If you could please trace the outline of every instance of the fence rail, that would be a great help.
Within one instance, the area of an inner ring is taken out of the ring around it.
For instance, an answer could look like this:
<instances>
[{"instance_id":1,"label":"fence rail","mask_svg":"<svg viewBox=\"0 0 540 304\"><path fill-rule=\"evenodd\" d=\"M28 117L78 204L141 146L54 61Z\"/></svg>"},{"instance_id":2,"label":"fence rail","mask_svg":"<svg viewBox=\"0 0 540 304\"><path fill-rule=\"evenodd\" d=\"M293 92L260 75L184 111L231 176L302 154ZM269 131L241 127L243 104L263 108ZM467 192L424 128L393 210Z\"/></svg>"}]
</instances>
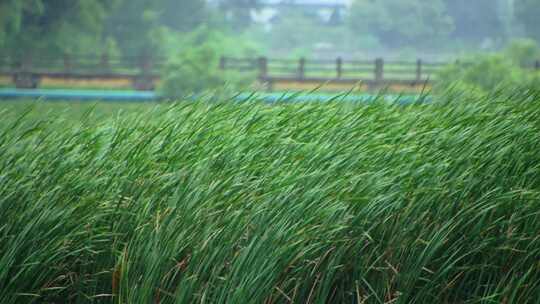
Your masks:
<instances>
[{"instance_id":1,"label":"fence rail","mask_svg":"<svg viewBox=\"0 0 540 304\"><path fill-rule=\"evenodd\" d=\"M435 79L440 71L449 64L458 64L464 67L472 62L430 62L419 59L412 61L375 59L371 60L352 60L340 58L327 60L302 58L296 59L269 59L265 57L253 58L237 58L224 56L220 58L219 65L220 70L234 71L251 74L271 89L274 82L313 82L356 83L360 82L376 87L392 84L411 85L425 84ZM166 62L165 58L142 56L125 56L121 57L104 54L100 56L81 56L67 55L52 57L39 56L14 58L6 57L0 57L0 75L13 77L14 82L17 87L37 87L42 78L51 77L70 79L90 78L111 79L129 79L136 89L144 90L153 89ZM540 71L540 59L531 67Z\"/></svg>"},{"instance_id":2,"label":"fence rail","mask_svg":"<svg viewBox=\"0 0 540 304\"><path fill-rule=\"evenodd\" d=\"M247 71L254 72L262 80L282 79L286 78L297 81L304 81L326 79L330 81L344 81L348 82L355 81L390 83L396 82L423 83L434 80L440 71L450 64L458 64L465 67L472 62L427 62L420 59L413 61L386 60L379 58L372 60L347 60L340 58L332 60L322 60L301 58L297 60L285 59L268 59L264 57L253 59L222 57L220 63L220 68L224 70ZM534 67L540 70L540 60Z\"/></svg>"}]
</instances>

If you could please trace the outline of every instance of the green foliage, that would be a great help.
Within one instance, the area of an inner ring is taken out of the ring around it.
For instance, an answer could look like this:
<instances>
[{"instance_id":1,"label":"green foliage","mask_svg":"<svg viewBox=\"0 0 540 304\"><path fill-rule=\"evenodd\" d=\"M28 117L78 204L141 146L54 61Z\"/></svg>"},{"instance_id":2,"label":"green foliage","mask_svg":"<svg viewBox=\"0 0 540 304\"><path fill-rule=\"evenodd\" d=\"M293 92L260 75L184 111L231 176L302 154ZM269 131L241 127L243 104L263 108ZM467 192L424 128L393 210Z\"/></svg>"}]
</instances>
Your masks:
<instances>
[{"instance_id":1,"label":"green foliage","mask_svg":"<svg viewBox=\"0 0 540 304\"><path fill-rule=\"evenodd\" d=\"M100 53L99 44L102 22L106 14L106 10L115 1L95 0L35 0L31 1L19 0L8 0L0 3L0 48L9 54L16 55L32 54L36 55L59 54L72 52L85 54L90 53Z\"/></svg>"},{"instance_id":2,"label":"green foliage","mask_svg":"<svg viewBox=\"0 0 540 304\"><path fill-rule=\"evenodd\" d=\"M453 26L452 20L446 13L444 4L442 0L429 1L415 0L408 1L396 0L373 1L369 0L356 0L351 9L351 15L350 22L352 27L359 33L365 34L370 33L376 35L383 44L390 46L417 45L436 45L435 43L440 42L452 32Z\"/></svg>"},{"instance_id":3,"label":"green foliage","mask_svg":"<svg viewBox=\"0 0 540 304\"><path fill-rule=\"evenodd\" d=\"M506 0L446 0L428 1L414 0L410 1L396 0L354 0L351 12L350 27L363 35L373 35L385 45L391 47L398 47L407 46L422 49L443 49L447 50L462 45L472 48L482 47L483 49L492 50L499 48L512 38L516 31L517 23L520 18L514 18L512 1ZM529 2L532 9L530 15L530 25L536 29L536 16L535 12L540 6L536 0L517 0L515 6L524 6L518 2Z\"/></svg>"},{"instance_id":4,"label":"green foliage","mask_svg":"<svg viewBox=\"0 0 540 304\"><path fill-rule=\"evenodd\" d=\"M123 55L128 56L136 56L147 55L148 53L157 51L158 56L160 48L159 43L154 37L155 28L159 25L159 18L155 1L141 0L121 1L110 13L107 18L104 36L109 37L115 40L120 48Z\"/></svg>"},{"instance_id":5,"label":"green foliage","mask_svg":"<svg viewBox=\"0 0 540 304\"><path fill-rule=\"evenodd\" d=\"M479 42L486 38L491 38L504 37L504 24L499 12L497 2L500 0L444 0L447 14L452 18L454 26L452 33L452 38L473 42Z\"/></svg>"},{"instance_id":6,"label":"green foliage","mask_svg":"<svg viewBox=\"0 0 540 304\"><path fill-rule=\"evenodd\" d=\"M540 3L536 0L515 0L515 7L516 17L517 21L523 25L528 36L534 39L540 43L540 29L538 21L538 16L540 16Z\"/></svg>"},{"instance_id":7,"label":"green foliage","mask_svg":"<svg viewBox=\"0 0 540 304\"><path fill-rule=\"evenodd\" d=\"M240 30L244 29L251 24L251 15L250 10L258 8L260 5L260 0L217 0L220 9L235 29Z\"/></svg>"},{"instance_id":8,"label":"green foliage","mask_svg":"<svg viewBox=\"0 0 540 304\"><path fill-rule=\"evenodd\" d=\"M218 56L212 48L203 46L194 48L190 51L186 51L176 58L170 60L167 64L162 73L162 82L159 90L162 95L172 97L179 97L196 92L198 93L208 89L213 89L221 87L225 85L225 80L221 72L218 68L219 65Z\"/></svg>"},{"instance_id":9,"label":"green foliage","mask_svg":"<svg viewBox=\"0 0 540 304\"><path fill-rule=\"evenodd\" d=\"M272 28L269 32L261 34L270 50L280 54L279 56L292 58L309 57L321 48L327 48L332 52L344 52L348 50L354 51L358 44L352 39L353 34L348 26L342 25L329 25L322 22L318 16L306 13L305 10L290 8L280 14L280 18L276 21Z\"/></svg>"},{"instance_id":10,"label":"green foliage","mask_svg":"<svg viewBox=\"0 0 540 304\"><path fill-rule=\"evenodd\" d=\"M0 3L0 53L52 55L60 56L64 53L83 54L101 54L111 50L111 41L115 41L113 51L120 51L124 56L159 55L161 47L155 38L156 32L161 27L165 26L177 32L191 31L203 22L207 13L205 0L182 0L181 5L175 0L60 0L7 0Z\"/></svg>"},{"instance_id":11,"label":"green foliage","mask_svg":"<svg viewBox=\"0 0 540 304\"><path fill-rule=\"evenodd\" d=\"M172 31L183 33L190 31L198 27L204 20L207 14L204 0L182 0L181 4L174 0L117 0L120 1L116 7L108 16L106 22L107 26L104 35L109 37L113 37L118 43L124 55L133 56L138 56L144 54L150 54L155 56L162 55L163 49L162 41L158 38L161 28L166 27Z\"/></svg>"},{"instance_id":12,"label":"green foliage","mask_svg":"<svg viewBox=\"0 0 540 304\"><path fill-rule=\"evenodd\" d=\"M307 56L306 51L308 49L312 49L315 43L320 42L326 37L332 37L330 36L324 35L319 31L324 27L319 24L318 20L307 16L302 11L292 9L282 14L278 22L273 27L267 38L272 46L274 48L284 50L295 50L296 53L300 52Z\"/></svg>"},{"instance_id":13,"label":"green foliage","mask_svg":"<svg viewBox=\"0 0 540 304\"><path fill-rule=\"evenodd\" d=\"M522 84L524 80L524 73L503 55L485 55L471 58L464 63L450 65L438 74L437 80L440 86L451 86L458 82L475 86L486 91L494 89L499 86L503 85L515 85Z\"/></svg>"},{"instance_id":14,"label":"green foliage","mask_svg":"<svg viewBox=\"0 0 540 304\"><path fill-rule=\"evenodd\" d=\"M240 57L255 57L261 53L259 45L242 37L238 37L223 30L220 30L205 26L201 26L188 33L178 33L166 27L161 27L155 31L154 39L159 42L165 55L174 56L185 51L189 51L194 47L205 46L212 49L221 55Z\"/></svg>"},{"instance_id":15,"label":"green foliage","mask_svg":"<svg viewBox=\"0 0 540 304\"><path fill-rule=\"evenodd\" d=\"M459 64L450 65L440 72L437 78L437 82L436 87L440 88L457 87L468 90L475 88L485 91L489 91L499 87L519 87L536 90L540 89L540 83L537 72L532 71L536 63L540 58L540 49L536 43L531 40L523 39L512 42L504 51L499 54L493 55L481 55L471 58Z\"/></svg>"},{"instance_id":16,"label":"green foliage","mask_svg":"<svg viewBox=\"0 0 540 304\"><path fill-rule=\"evenodd\" d=\"M484 91L492 90L499 86L525 87L531 89L540 89L538 78L538 73L532 72L535 66L536 61L540 59L540 49L534 41L521 39L513 42L500 54L490 55L481 55L467 59L459 64L450 65L440 72L437 78L437 87L447 88L458 85L460 87L475 87Z\"/></svg>"},{"instance_id":17,"label":"green foliage","mask_svg":"<svg viewBox=\"0 0 540 304\"><path fill-rule=\"evenodd\" d=\"M451 97L445 102L404 107L377 103L358 105L332 102L265 105L255 101L244 103L184 103L157 106L141 113L125 107L120 114L98 117L84 105L82 119L76 122L68 104L38 104L34 110L17 105L18 110L3 108L0 129L0 296L1 304L52 303L387 303L535 303L540 297L540 273L538 269L540 218L540 96L516 90L492 95Z\"/></svg>"},{"instance_id":18,"label":"green foliage","mask_svg":"<svg viewBox=\"0 0 540 304\"><path fill-rule=\"evenodd\" d=\"M234 90L244 88L253 83L255 79L254 75L244 75L219 69L220 58L223 54L227 54L227 44L234 51L229 54L233 56L240 52L245 51L240 44L234 45L234 39L213 31L202 28L184 39L177 40L178 43L183 46L176 50L173 44L168 46L173 46L170 51L170 58L162 73L162 82L159 89L162 94L169 97L180 96L193 93L199 93L207 90L220 89L227 87Z\"/></svg>"},{"instance_id":19,"label":"green foliage","mask_svg":"<svg viewBox=\"0 0 540 304\"><path fill-rule=\"evenodd\" d=\"M516 65L525 68L532 68L540 58L540 48L534 40L524 39L513 41L504 51L504 55L512 61Z\"/></svg>"},{"instance_id":20,"label":"green foliage","mask_svg":"<svg viewBox=\"0 0 540 304\"><path fill-rule=\"evenodd\" d=\"M188 32L196 28L205 22L207 15L206 0L180 0L182 1L174 0L155 0L152 2L157 2L158 6L159 18L163 25L173 30L181 32ZM130 3L133 0L129 0Z\"/></svg>"}]
</instances>

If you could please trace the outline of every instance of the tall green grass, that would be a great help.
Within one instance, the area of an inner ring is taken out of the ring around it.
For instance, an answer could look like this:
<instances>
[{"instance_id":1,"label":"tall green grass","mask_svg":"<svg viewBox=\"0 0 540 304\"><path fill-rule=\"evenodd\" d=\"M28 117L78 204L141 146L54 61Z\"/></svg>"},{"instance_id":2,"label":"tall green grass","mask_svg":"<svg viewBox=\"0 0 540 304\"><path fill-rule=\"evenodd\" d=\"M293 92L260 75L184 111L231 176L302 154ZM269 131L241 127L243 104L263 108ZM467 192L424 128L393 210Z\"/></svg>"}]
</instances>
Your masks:
<instances>
[{"instance_id":1,"label":"tall green grass","mask_svg":"<svg viewBox=\"0 0 540 304\"><path fill-rule=\"evenodd\" d=\"M268 105L254 101L245 103L181 103L157 106L146 111L124 111L106 117L85 108L76 120L69 112L12 106L4 110L0 122L0 303L540 303L540 94L496 93L474 97L454 96L432 104L400 106L386 104L302 103Z\"/></svg>"}]
</instances>

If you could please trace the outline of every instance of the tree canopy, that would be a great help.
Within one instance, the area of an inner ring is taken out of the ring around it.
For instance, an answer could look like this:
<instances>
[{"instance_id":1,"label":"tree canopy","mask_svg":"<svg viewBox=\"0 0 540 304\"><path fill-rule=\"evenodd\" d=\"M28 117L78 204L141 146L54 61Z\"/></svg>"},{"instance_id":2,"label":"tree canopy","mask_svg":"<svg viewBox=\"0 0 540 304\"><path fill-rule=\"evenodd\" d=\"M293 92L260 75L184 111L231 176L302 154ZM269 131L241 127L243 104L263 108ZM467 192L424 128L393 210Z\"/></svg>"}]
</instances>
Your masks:
<instances>
[{"instance_id":1,"label":"tree canopy","mask_svg":"<svg viewBox=\"0 0 540 304\"><path fill-rule=\"evenodd\" d=\"M536 0L515 0L516 19L522 24L527 35L532 38L539 42L540 42L540 23L539 19L540 13L540 1Z\"/></svg>"},{"instance_id":2,"label":"tree canopy","mask_svg":"<svg viewBox=\"0 0 540 304\"><path fill-rule=\"evenodd\" d=\"M115 1L101 0L8 0L0 3L0 46L3 51L14 55L23 52L33 52L42 54L51 53L78 52L92 52L98 48L102 24L108 9Z\"/></svg>"},{"instance_id":3,"label":"tree canopy","mask_svg":"<svg viewBox=\"0 0 540 304\"><path fill-rule=\"evenodd\" d=\"M435 41L449 35L453 29L453 23L451 18L446 13L444 2L440 0L422 1L424 0L386 0L382 1L362 0L356 0L353 4L351 14L351 26L361 34L369 33L373 33L380 39L383 44L390 46L400 46L408 44L424 44L430 41Z\"/></svg>"},{"instance_id":4,"label":"tree canopy","mask_svg":"<svg viewBox=\"0 0 540 304\"><path fill-rule=\"evenodd\" d=\"M162 27L167 27L172 30L179 31L188 31L193 29L200 25L205 20L206 8L204 0L182 0L181 5L175 0L122 0L112 11L105 21L107 25L105 35L113 37L121 49L123 54L138 55L149 52L155 52L159 47L159 36L157 32Z\"/></svg>"},{"instance_id":5,"label":"tree canopy","mask_svg":"<svg viewBox=\"0 0 540 304\"><path fill-rule=\"evenodd\" d=\"M513 11L514 5L530 35L539 34L537 18L540 14L540 2L536 0L516 0L515 4L508 0L434 0L430 1L414 0L354 0L351 13L351 25L355 31L373 34L384 44L390 46L438 44L442 41L448 41L449 36L454 42L469 44L481 43L486 39L499 42L506 41L513 32Z\"/></svg>"},{"instance_id":6,"label":"tree canopy","mask_svg":"<svg viewBox=\"0 0 540 304\"><path fill-rule=\"evenodd\" d=\"M468 41L478 41L485 38L503 37L505 33L503 21L498 11L498 7L494 0L445 0L445 4L448 15L453 19L454 29L451 33L451 37L458 38Z\"/></svg>"},{"instance_id":7,"label":"tree canopy","mask_svg":"<svg viewBox=\"0 0 540 304\"><path fill-rule=\"evenodd\" d=\"M218 0L217 2L220 10L222 10L226 16L231 22L233 27L237 29L241 29L251 24L251 17L250 13L252 9L260 8L260 0Z\"/></svg>"},{"instance_id":8,"label":"tree canopy","mask_svg":"<svg viewBox=\"0 0 540 304\"><path fill-rule=\"evenodd\" d=\"M297 50L322 49L341 50L345 53L354 53L361 49L375 52L392 48L405 49L450 49L454 46L477 46L485 41L488 48L501 48L515 34L524 34L540 42L540 27L537 20L540 13L540 0L355 0L346 14L339 10L325 11L304 7L263 10L264 4L259 0L25 0L0 0L0 55L21 56L32 53L43 55L52 54L100 54L106 52L128 56L138 56L144 54L158 54L171 47L164 47L163 41L168 42L196 29L204 28L238 36L255 41L264 48L290 54ZM264 19L265 24L255 24L253 10L258 10L258 22Z\"/></svg>"},{"instance_id":9,"label":"tree canopy","mask_svg":"<svg viewBox=\"0 0 540 304\"><path fill-rule=\"evenodd\" d=\"M0 50L15 55L21 55L21 52L41 54L53 54L72 53L81 54L92 53L99 54L111 45L112 40L124 54L139 54L147 50L156 50L156 30L163 26L178 31L188 31L198 27L206 18L206 0L184 0L180 2L176 0L3 0L0 4Z\"/></svg>"}]
</instances>

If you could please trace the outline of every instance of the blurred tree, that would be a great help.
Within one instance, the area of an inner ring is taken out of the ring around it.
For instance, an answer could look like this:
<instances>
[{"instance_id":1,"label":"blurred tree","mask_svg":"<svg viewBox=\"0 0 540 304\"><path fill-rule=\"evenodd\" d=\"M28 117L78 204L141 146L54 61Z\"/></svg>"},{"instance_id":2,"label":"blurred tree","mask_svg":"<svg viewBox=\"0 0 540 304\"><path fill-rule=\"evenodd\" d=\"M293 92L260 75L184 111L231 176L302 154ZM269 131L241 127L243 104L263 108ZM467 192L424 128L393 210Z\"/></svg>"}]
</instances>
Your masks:
<instances>
[{"instance_id":1,"label":"blurred tree","mask_svg":"<svg viewBox=\"0 0 540 304\"><path fill-rule=\"evenodd\" d=\"M243 29L251 24L251 10L256 9L260 7L260 0L218 0L218 5L221 10L225 13L227 20L231 22L232 26L236 29Z\"/></svg>"},{"instance_id":2,"label":"blurred tree","mask_svg":"<svg viewBox=\"0 0 540 304\"><path fill-rule=\"evenodd\" d=\"M205 21L207 15L206 6L206 0L154 0L159 3L159 15L164 25L174 30L184 32L192 30Z\"/></svg>"},{"instance_id":3,"label":"blurred tree","mask_svg":"<svg viewBox=\"0 0 540 304\"><path fill-rule=\"evenodd\" d=\"M342 24L344 19L343 15L340 9L337 8L333 10L331 15L328 21L328 25L333 26L338 26Z\"/></svg>"},{"instance_id":4,"label":"blurred tree","mask_svg":"<svg viewBox=\"0 0 540 304\"><path fill-rule=\"evenodd\" d=\"M123 54L128 56L151 55L155 55L161 50L160 39L161 27L166 27L172 30L183 32L192 30L204 22L206 15L206 2L203 0L181 0L181 4L179 0L119 0L120 2L107 18L105 35L114 38L117 42Z\"/></svg>"},{"instance_id":5,"label":"blurred tree","mask_svg":"<svg viewBox=\"0 0 540 304\"><path fill-rule=\"evenodd\" d=\"M536 41L528 39L518 39L509 44L503 53L505 57L511 61L515 65L525 68L530 68L534 66L537 60L540 60L540 48Z\"/></svg>"},{"instance_id":6,"label":"blurred tree","mask_svg":"<svg viewBox=\"0 0 540 304\"><path fill-rule=\"evenodd\" d=\"M187 34L182 34L180 39L177 38L167 44L168 48L168 60L162 71L162 80L159 89L163 96L172 97L181 97L193 93L198 93L208 90L222 88L226 85L231 89L241 89L247 87L255 81L256 75L251 73L243 73L219 70L220 56L224 54L231 56L247 56L255 52L252 45L246 44L245 40L225 35L221 32L202 27ZM166 37L171 38L175 34L171 34Z\"/></svg>"},{"instance_id":7,"label":"blurred tree","mask_svg":"<svg viewBox=\"0 0 540 304\"><path fill-rule=\"evenodd\" d=\"M78 53L93 53L98 54L111 45L118 45L124 54L137 55L155 50L157 45L155 32L163 25L177 31L189 31L201 24L205 18L205 0L199 0L157 0L1 0L0 5L0 52L9 53L33 52L41 54Z\"/></svg>"},{"instance_id":8,"label":"blurred tree","mask_svg":"<svg viewBox=\"0 0 540 304\"><path fill-rule=\"evenodd\" d=\"M156 47L155 43L152 39L152 32L159 24L158 8L156 0L121 0L117 6L110 13L106 20L105 36L110 37L116 41L123 55L130 56L137 56L150 52Z\"/></svg>"},{"instance_id":9,"label":"blurred tree","mask_svg":"<svg viewBox=\"0 0 540 304\"><path fill-rule=\"evenodd\" d=\"M506 31L504 27L504 21L499 13L499 7L495 1L491 0L444 0L448 14L451 16L454 22L455 29L450 36L467 41L475 42L487 38L504 38Z\"/></svg>"},{"instance_id":10,"label":"blurred tree","mask_svg":"<svg viewBox=\"0 0 540 304\"><path fill-rule=\"evenodd\" d=\"M106 10L115 2L106 0L5 0L0 3L0 48L6 53L13 55L27 54L31 53L38 54L79 53L92 53L99 52L101 44L98 43Z\"/></svg>"},{"instance_id":11,"label":"blurred tree","mask_svg":"<svg viewBox=\"0 0 540 304\"><path fill-rule=\"evenodd\" d=\"M526 84L530 74L521 69L514 64L504 54L488 55L483 55L474 57L470 64L457 64L449 65L439 72L437 76L436 86L441 88L458 87L471 91L476 87L487 92L501 86L509 86L517 87Z\"/></svg>"},{"instance_id":12,"label":"blurred tree","mask_svg":"<svg viewBox=\"0 0 540 304\"><path fill-rule=\"evenodd\" d=\"M406 45L432 45L440 41L450 34L453 30L453 25L452 20L446 13L445 6L443 0L433 0L429 1L415 0L383 0L379 1L367 0L354 0L351 10L350 23L353 29L360 34L370 34L374 35L385 45L392 47L398 47Z\"/></svg>"},{"instance_id":13,"label":"blurred tree","mask_svg":"<svg viewBox=\"0 0 540 304\"><path fill-rule=\"evenodd\" d=\"M522 24L528 36L540 42L540 6L540 0L515 0L515 12L517 21Z\"/></svg>"}]
</instances>

